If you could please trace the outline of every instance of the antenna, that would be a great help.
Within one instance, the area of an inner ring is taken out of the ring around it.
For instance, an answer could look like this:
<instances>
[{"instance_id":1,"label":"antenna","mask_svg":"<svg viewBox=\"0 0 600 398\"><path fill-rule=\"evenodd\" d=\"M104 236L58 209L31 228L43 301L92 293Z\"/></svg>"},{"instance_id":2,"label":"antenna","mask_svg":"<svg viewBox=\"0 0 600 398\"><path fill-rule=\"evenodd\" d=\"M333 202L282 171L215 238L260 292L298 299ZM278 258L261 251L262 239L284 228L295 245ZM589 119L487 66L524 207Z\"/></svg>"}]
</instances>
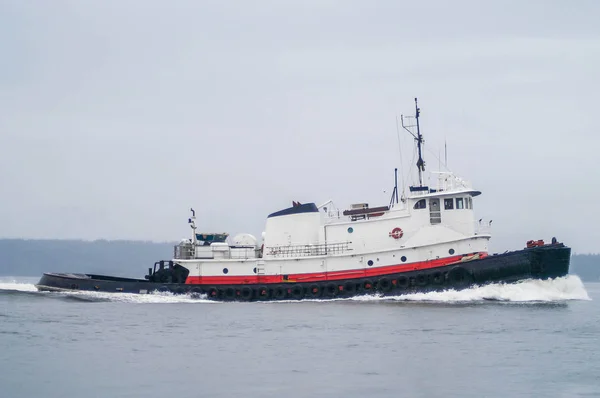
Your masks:
<instances>
[{"instance_id":1,"label":"antenna","mask_svg":"<svg viewBox=\"0 0 600 398\"><path fill-rule=\"evenodd\" d=\"M447 170L447 143L445 138L445 149L444 147L445 151L445 167Z\"/></svg>"},{"instance_id":2,"label":"antenna","mask_svg":"<svg viewBox=\"0 0 600 398\"><path fill-rule=\"evenodd\" d=\"M391 196L390 203L389 207L391 208L394 203L398 204L398 184L397 173L398 169L396 168L394 169L395 173L395 183L393 191Z\"/></svg>"},{"instance_id":3,"label":"antenna","mask_svg":"<svg viewBox=\"0 0 600 398\"><path fill-rule=\"evenodd\" d=\"M402 184L402 191L403 189L402 195L406 194L405 193L405 185L404 169L402 152L402 148L401 144L400 137L399 125L397 115L396 117L396 129L398 144L398 149L400 161L400 165ZM397 182L396 185L397 187Z\"/></svg>"},{"instance_id":4,"label":"antenna","mask_svg":"<svg viewBox=\"0 0 600 398\"><path fill-rule=\"evenodd\" d=\"M404 117L405 116L401 115L402 127L412 135L417 143L418 155L419 156L416 164L418 169L419 177L419 186L422 187L423 179L422 173L425 171L425 162L422 156L422 146L424 142L423 138L420 132L419 119L420 113L420 109L418 106L417 98L415 98L415 115L416 125L404 125ZM409 128L414 128L412 127L416 127L416 134L412 132Z\"/></svg>"}]
</instances>

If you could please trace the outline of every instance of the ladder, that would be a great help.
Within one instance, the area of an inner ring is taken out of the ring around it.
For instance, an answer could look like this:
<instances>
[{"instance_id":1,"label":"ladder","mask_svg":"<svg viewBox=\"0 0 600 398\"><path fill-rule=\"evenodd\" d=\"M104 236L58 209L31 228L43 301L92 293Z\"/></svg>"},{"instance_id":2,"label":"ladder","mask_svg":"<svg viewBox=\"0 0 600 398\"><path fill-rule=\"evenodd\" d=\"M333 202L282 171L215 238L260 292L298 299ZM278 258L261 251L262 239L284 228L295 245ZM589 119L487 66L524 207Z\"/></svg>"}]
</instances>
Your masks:
<instances>
[{"instance_id":1,"label":"ladder","mask_svg":"<svg viewBox=\"0 0 600 398\"><path fill-rule=\"evenodd\" d=\"M265 269L264 260L259 260L257 263L256 269L256 273L258 276L265 275Z\"/></svg>"}]
</instances>

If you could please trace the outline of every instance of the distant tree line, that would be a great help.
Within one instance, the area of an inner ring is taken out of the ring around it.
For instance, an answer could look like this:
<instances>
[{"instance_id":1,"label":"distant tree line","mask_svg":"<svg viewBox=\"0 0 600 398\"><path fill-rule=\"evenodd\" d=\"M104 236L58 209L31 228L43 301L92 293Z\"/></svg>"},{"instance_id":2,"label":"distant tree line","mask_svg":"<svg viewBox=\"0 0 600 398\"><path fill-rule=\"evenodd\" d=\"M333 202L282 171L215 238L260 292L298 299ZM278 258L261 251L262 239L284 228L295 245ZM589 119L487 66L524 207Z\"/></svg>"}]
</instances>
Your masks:
<instances>
[{"instance_id":1,"label":"distant tree line","mask_svg":"<svg viewBox=\"0 0 600 398\"><path fill-rule=\"evenodd\" d=\"M572 256L571 265L570 269L570 273L578 275L582 280L587 281L600 281L600 254L576 254Z\"/></svg>"},{"instance_id":2,"label":"distant tree line","mask_svg":"<svg viewBox=\"0 0 600 398\"><path fill-rule=\"evenodd\" d=\"M0 275L9 276L41 276L43 272L59 272L90 273L142 278L147 274L148 268L153 266L154 262L161 260L168 260L172 258L174 243L160 243L140 241L111 241L103 240L89 241L67 240L36 240L14 239L0 239Z\"/></svg>"},{"instance_id":3,"label":"distant tree line","mask_svg":"<svg viewBox=\"0 0 600 398\"><path fill-rule=\"evenodd\" d=\"M173 247L177 242L169 242L161 243L141 241L113 241L101 240L91 241L69 240L37 240L15 239L0 239L0 275L7 276L40 276L44 272L61 272L90 273L130 277L143 278L149 268L157 261L171 259L173 255ZM571 267L571 273L576 274L586 281L600 281L600 254L578 254L572 256Z\"/></svg>"}]
</instances>

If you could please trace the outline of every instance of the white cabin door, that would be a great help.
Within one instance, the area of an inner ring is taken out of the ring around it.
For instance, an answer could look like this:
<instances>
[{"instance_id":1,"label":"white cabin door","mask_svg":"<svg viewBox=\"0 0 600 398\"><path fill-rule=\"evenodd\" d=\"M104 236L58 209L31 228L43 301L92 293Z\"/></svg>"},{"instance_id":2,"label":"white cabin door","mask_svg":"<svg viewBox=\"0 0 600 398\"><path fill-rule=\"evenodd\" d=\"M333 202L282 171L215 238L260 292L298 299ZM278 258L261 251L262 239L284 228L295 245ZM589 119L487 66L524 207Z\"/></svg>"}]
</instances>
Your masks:
<instances>
[{"instance_id":1,"label":"white cabin door","mask_svg":"<svg viewBox=\"0 0 600 398\"><path fill-rule=\"evenodd\" d=\"M441 217L440 202L439 198L432 198L429 200L430 216L430 220L431 224L440 224L441 222Z\"/></svg>"},{"instance_id":2,"label":"white cabin door","mask_svg":"<svg viewBox=\"0 0 600 398\"><path fill-rule=\"evenodd\" d=\"M263 277L265 274L265 264L264 260L259 260L258 262L257 260L256 267L257 281L260 282L262 281Z\"/></svg>"}]
</instances>

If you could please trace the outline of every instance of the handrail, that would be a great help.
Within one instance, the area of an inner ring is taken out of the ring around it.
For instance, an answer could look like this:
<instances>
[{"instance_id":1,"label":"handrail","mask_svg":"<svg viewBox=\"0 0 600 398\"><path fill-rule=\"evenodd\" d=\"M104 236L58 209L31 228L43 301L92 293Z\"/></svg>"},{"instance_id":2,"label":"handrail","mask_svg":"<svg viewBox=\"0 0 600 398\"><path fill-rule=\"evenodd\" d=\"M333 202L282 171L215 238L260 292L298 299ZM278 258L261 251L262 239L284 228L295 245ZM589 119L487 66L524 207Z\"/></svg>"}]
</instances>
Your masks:
<instances>
[{"instance_id":1,"label":"handrail","mask_svg":"<svg viewBox=\"0 0 600 398\"><path fill-rule=\"evenodd\" d=\"M339 243L312 244L304 245L299 245L279 246L265 247L265 252L268 256L289 258L290 257L296 257L319 256L331 254L340 254L344 252L352 250L349 246L350 242L343 242Z\"/></svg>"}]
</instances>

